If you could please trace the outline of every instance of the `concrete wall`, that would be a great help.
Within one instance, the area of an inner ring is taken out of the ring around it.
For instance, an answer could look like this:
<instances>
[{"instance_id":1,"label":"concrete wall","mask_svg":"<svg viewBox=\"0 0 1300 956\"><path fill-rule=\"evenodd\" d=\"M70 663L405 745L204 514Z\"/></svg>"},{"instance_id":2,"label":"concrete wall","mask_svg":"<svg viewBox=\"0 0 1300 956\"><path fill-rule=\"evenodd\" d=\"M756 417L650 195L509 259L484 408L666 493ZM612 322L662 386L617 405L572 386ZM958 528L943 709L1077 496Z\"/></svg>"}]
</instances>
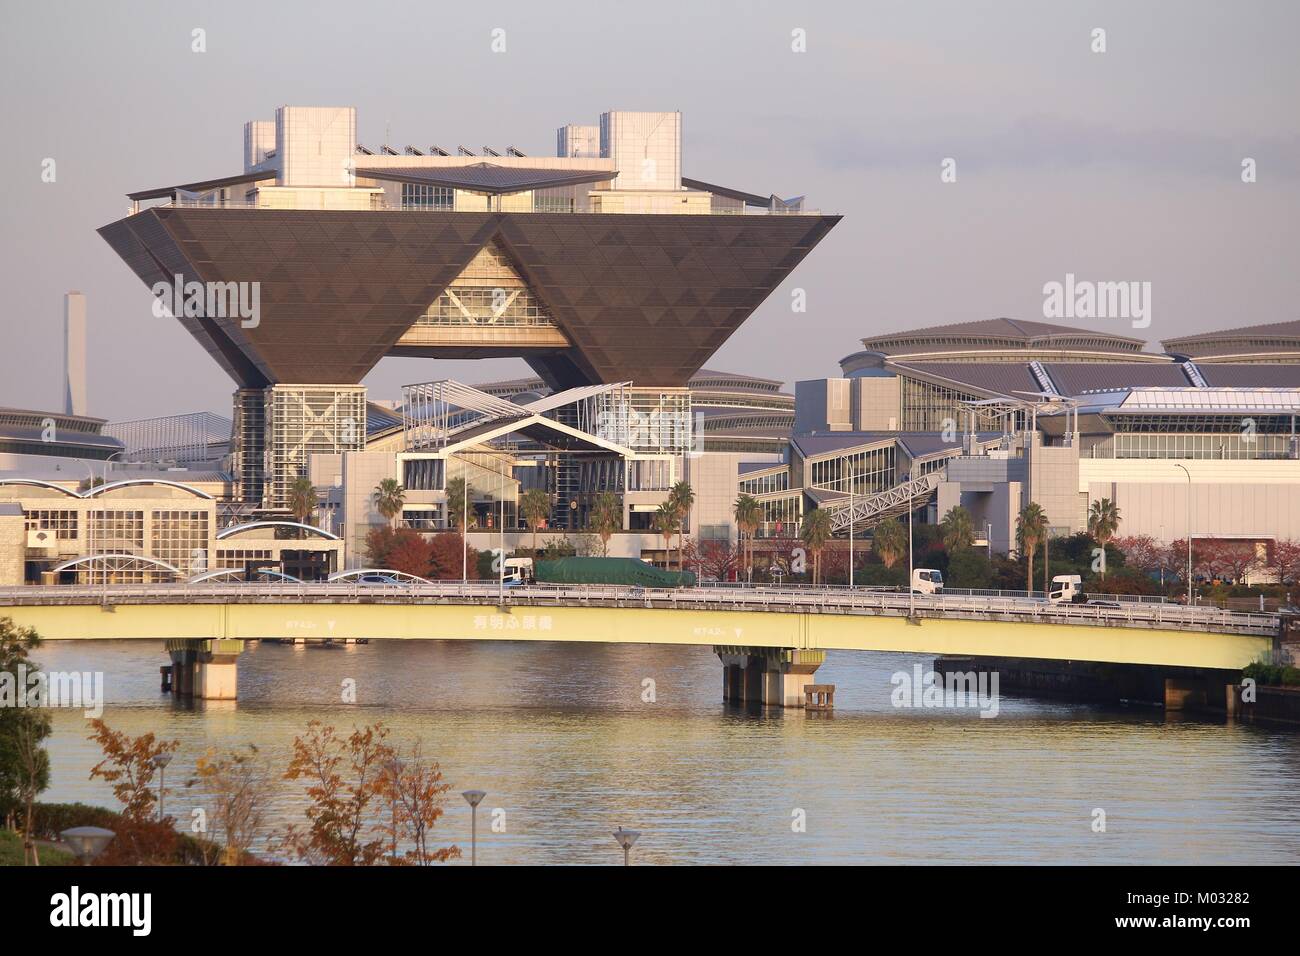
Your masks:
<instances>
[{"instance_id":1,"label":"concrete wall","mask_svg":"<svg viewBox=\"0 0 1300 956\"><path fill-rule=\"evenodd\" d=\"M854 429L861 431L893 431L899 428L901 409L901 380L896 376L865 376L852 379L853 387L852 404Z\"/></svg>"},{"instance_id":2,"label":"concrete wall","mask_svg":"<svg viewBox=\"0 0 1300 956\"><path fill-rule=\"evenodd\" d=\"M736 541L737 531L734 518L734 505L738 492L738 468L741 461L752 461L762 457L744 453L712 453L689 456L686 463L686 479L691 485L697 499L691 513L688 532L699 539L703 528L711 537Z\"/></svg>"},{"instance_id":3,"label":"concrete wall","mask_svg":"<svg viewBox=\"0 0 1300 956\"><path fill-rule=\"evenodd\" d=\"M334 530L345 539L345 559L349 569L368 565L365 538L372 527L388 523L374 508L373 495L376 486L386 478L400 479L397 459L393 454L382 452L347 452L342 454L342 506L341 525Z\"/></svg>"},{"instance_id":4,"label":"concrete wall","mask_svg":"<svg viewBox=\"0 0 1300 956\"><path fill-rule=\"evenodd\" d=\"M1107 496L1116 502L1121 512L1120 536L1147 534L1164 542L1185 538L1188 533L1189 476L1177 465L1184 465L1191 474L1191 529L1193 534L1284 539L1300 537L1300 460L1242 460L1096 459L1082 458L1079 465L1079 486L1091 502Z\"/></svg>"},{"instance_id":5,"label":"concrete wall","mask_svg":"<svg viewBox=\"0 0 1300 956\"><path fill-rule=\"evenodd\" d=\"M1029 500L1038 503L1046 514L1050 527L1071 533L1086 529L1086 517L1087 503L1078 486L1078 467L1079 459L1077 446L1044 446L1035 441L1026 448Z\"/></svg>"},{"instance_id":6,"label":"concrete wall","mask_svg":"<svg viewBox=\"0 0 1300 956\"><path fill-rule=\"evenodd\" d=\"M794 430L796 434L814 431L851 431L853 424L850 403L852 391L850 379L819 379L796 382L795 421Z\"/></svg>"},{"instance_id":7,"label":"concrete wall","mask_svg":"<svg viewBox=\"0 0 1300 956\"><path fill-rule=\"evenodd\" d=\"M16 586L24 583L24 564L26 535L24 518L21 509L14 504L4 503L0 505L0 586Z\"/></svg>"},{"instance_id":8,"label":"concrete wall","mask_svg":"<svg viewBox=\"0 0 1300 956\"><path fill-rule=\"evenodd\" d=\"M352 176L349 169L355 158L356 132L356 110L351 107L297 107L286 106L276 109L276 144L278 168L277 186L352 186Z\"/></svg>"}]
</instances>

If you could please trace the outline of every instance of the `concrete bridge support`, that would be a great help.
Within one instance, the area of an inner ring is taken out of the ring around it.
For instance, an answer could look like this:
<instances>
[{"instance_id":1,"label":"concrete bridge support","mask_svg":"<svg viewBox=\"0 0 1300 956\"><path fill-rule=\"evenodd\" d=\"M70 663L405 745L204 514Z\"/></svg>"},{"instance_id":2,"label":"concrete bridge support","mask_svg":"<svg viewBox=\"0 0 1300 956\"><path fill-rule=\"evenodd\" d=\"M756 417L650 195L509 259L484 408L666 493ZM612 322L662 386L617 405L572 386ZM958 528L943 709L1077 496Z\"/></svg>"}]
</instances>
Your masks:
<instances>
[{"instance_id":1,"label":"concrete bridge support","mask_svg":"<svg viewBox=\"0 0 1300 956\"><path fill-rule=\"evenodd\" d=\"M205 700L235 700L237 696L237 659L243 648L243 640L168 640L166 647L172 662L172 693L178 698L193 698Z\"/></svg>"},{"instance_id":2,"label":"concrete bridge support","mask_svg":"<svg viewBox=\"0 0 1300 956\"><path fill-rule=\"evenodd\" d=\"M805 687L814 682L814 675L825 659L825 650L725 646L714 648L723 665L723 698L726 703L741 704L755 703L776 707L803 707L805 702Z\"/></svg>"}]
</instances>

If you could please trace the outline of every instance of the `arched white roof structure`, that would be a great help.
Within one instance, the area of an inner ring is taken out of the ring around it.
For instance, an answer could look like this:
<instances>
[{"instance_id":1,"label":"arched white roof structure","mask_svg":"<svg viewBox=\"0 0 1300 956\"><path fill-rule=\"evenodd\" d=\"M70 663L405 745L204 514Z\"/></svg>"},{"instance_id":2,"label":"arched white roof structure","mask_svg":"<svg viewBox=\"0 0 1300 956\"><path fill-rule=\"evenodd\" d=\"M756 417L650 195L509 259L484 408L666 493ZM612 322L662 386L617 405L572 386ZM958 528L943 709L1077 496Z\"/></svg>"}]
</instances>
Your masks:
<instances>
[{"instance_id":1,"label":"arched white roof structure","mask_svg":"<svg viewBox=\"0 0 1300 956\"><path fill-rule=\"evenodd\" d=\"M222 583L249 583L241 576L245 573L242 569L233 568L229 569L217 569L201 573L190 578L187 583L193 584L209 582ZM254 576L260 575L292 583L301 583L301 579L270 568L259 568L253 571Z\"/></svg>"},{"instance_id":2,"label":"arched white roof structure","mask_svg":"<svg viewBox=\"0 0 1300 956\"><path fill-rule=\"evenodd\" d=\"M0 478L0 485L19 485L52 489L74 498L86 499L95 497L104 492L124 487L150 485L163 485L183 490L203 499L213 500L213 495L183 483L165 479L149 478L138 478L124 479L95 486L84 491L72 490L47 480L27 478Z\"/></svg>"},{"instance_id":3,"label":"arched white roof structure","mask_svg":"<svg viewBox=\"0 0 1300 956\"><path fill-rule=\"evenodd\" d=\"M318 527L298 522L283 520L263 520L259 521L247 522L230 526L217 533L216 538L220 540L235 536L244 532L260 528L277 527L294 528L314 533L327 540L343 540L337 535Z\"/></svg>"},{"instance_id":4,"label":"arched white roof structure","mask_svg":"<svg viewBox=\"0 0 1300 956\"><path fill-rule=\"evenodd\" d=\"M192 576L187 583L193 584L214 581L220 581L224 578L228 578L232 581L240 581L239 577L243 572L239 569L229 568L231 569L215 569Z\"/></svg>"},{"instance_id":5,"label":"arched white roof structure","mask_svg":"<svg viewBox=\"0 0 1300 956\"><path fill-rule=\"evenodd\" d=\"M50 570L56 572L85 568L89 570L114 572L119 571L163 571L179 578L181 573L177 568L156 558L140 555L114 553L82 556L68 560Z\"/></svg>"},{"instance_id":6,"label":"arched white roof structure","mask_svg":"<svg viewBox=\"0 0 1300 956\"><path fill-rule=\"evenodd\" d=\"M127 478L95 486L80 494L81 497L88 498L122 487L152 485L167 486L186 491L197 497L209 500L213 499L213 495L183 483L166 479L152 478Z\"/></svg>"},{"instance_id":7,"label":"arched white roof structure","mask_svg":"<svg viewBox=\"0 0 1300 956\"><path fill-rule=\"evenodd\" d=\"M391 569L375 568L361 568L337 572L329 576L327 580L329 582L354 580L367 575L382 575L391 577L402 583L413 584L431 584L435 582L419 576Z\"/></svg>"},{"instance_id":8,"label":"arched white roof structure","mask_svg":"<svg viewBox=\"0 0 1300 956\"><path fill-rule=\"evenodd\" d=\"M81 493L64 487L55 483L39 479L21 478L0 478L0 485L12 485L38 487L58 491L70 497L79 498L84 497Z\"/></svg>"}]
</instances>

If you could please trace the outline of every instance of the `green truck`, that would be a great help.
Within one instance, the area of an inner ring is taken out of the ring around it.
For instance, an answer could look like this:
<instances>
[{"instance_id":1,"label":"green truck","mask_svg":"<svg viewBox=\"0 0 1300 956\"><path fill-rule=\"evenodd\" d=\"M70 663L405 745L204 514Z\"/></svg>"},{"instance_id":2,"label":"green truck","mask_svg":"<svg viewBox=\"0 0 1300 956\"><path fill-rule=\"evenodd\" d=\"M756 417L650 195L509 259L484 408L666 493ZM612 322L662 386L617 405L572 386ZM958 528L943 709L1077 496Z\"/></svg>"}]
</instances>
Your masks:
<instances>
[{"instance_id":1,"label":"green truck","mask_svg":"<svg viewBox=\"0 0 1300 956\"><path fill-rule=\"evenodd\" d=\"M688 571L666 571L636 558L571 557L554 560L540 560L535 563L535 580L540 583L565 584L606 584L660 588L672 588L695 585L695 575Z\"/></svg>"}]
</instances>

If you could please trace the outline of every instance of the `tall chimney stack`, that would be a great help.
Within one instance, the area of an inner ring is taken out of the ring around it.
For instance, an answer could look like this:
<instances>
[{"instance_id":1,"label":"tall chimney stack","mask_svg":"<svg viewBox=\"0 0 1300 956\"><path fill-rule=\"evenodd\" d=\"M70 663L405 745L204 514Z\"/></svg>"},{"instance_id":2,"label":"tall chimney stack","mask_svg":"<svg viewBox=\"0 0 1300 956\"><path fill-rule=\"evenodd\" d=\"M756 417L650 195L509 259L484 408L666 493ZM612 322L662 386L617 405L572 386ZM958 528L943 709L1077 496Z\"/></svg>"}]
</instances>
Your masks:
<instances>
[{"instance_id":1,"label":"tall chimney stack","mask_svg":"<svg viewBox=\"0 0 1300 956\"><path fill-rule=\"evenodd\" d=\"M86 386L86 308L84 294L74 291L65 294L64 339L64 413L75 415L87 415Z\"/></svg>"}]
</instances>

